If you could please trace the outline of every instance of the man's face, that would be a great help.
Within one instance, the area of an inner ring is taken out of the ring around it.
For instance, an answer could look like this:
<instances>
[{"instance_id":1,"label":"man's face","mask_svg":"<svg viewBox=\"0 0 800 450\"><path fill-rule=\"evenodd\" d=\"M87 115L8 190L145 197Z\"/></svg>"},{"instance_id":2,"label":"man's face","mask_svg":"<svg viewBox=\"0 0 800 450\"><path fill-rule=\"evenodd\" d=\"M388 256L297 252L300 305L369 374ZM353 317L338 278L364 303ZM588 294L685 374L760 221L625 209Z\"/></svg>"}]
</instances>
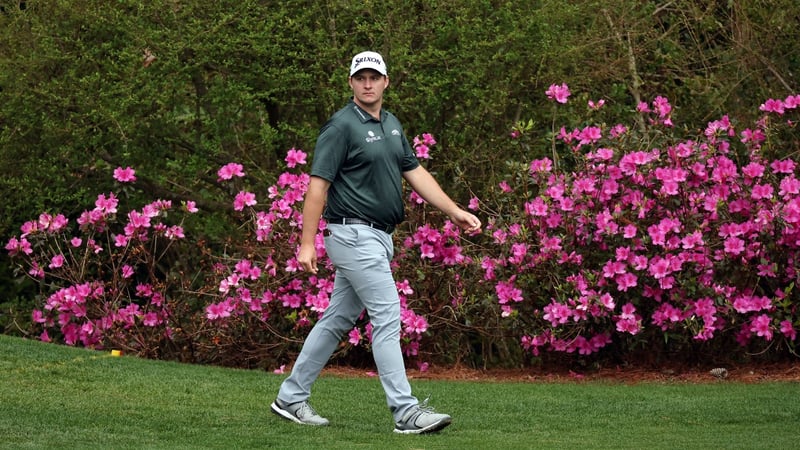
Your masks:
<instances>
[{"instance_id":1,"label":"man's face","mask_svg":"<svg viewBox=\"0 0 800 450\"><path fill-rule=\"evenodd\" d=\"M353 91L356 101L361 105L369 107L371 106L380 105L384 91L389 84L388 76L384 76L372 69L365 69L357 72L349 78L349 83Z\"/></svg>"}]
</instances>

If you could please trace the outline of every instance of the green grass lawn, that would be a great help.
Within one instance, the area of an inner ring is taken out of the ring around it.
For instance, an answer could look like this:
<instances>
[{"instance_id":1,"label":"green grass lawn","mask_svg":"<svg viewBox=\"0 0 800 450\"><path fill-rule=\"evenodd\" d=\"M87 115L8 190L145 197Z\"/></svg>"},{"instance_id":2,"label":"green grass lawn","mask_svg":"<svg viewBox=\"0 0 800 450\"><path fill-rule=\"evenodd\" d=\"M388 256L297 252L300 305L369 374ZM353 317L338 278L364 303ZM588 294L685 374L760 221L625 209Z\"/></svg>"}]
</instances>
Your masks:
<instances>
[{"instance_id":1,"label":"green grass lawn","mask_svg":"<svg viewBox=\"0 0 800 450\"><path fill-rule=\"evenodd\" d=\"M453 415L453 424L439 434L416 436L396 435L377 378L344 378L324 374L315 385L312 403L332 424L323 428L304 427L287 422L270 413L269 407L284 376L269 373L153 361L0 336L0 448L181 448L392 449L519 449L538 448L677 449L800 448L800 383L746 384L722 381L701 384L642 383L630 385L607 382L549 383L411 380L417 397L431 396L436 409Z\"/></svg>"}]
</instances>

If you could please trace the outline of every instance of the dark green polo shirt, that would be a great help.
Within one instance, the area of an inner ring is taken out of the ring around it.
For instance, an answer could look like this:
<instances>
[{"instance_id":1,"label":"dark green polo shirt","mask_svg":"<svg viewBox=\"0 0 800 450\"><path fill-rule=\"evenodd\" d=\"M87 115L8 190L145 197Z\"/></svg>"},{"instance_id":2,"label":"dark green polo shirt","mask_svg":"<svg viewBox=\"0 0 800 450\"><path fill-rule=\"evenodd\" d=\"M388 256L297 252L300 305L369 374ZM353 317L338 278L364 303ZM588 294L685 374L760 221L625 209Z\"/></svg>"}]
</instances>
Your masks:
<instances>
[{"instance_id":1,"label":"dark green polo shirt","mask_svg":"<svg viewBox=\"0 0 800 450\"><path fill-rule=\"evenodd\" d=\"M380 122L350 100L348 105L336 112L321 129L316 144L310 175L320 177L331 182L323 217L327 219L358 218L383 226L395 226L404 220L404 205L402 195L402 173L414 169L419 165L399 121L394 115L382 108Z\"/></svg>"}]
</instances>

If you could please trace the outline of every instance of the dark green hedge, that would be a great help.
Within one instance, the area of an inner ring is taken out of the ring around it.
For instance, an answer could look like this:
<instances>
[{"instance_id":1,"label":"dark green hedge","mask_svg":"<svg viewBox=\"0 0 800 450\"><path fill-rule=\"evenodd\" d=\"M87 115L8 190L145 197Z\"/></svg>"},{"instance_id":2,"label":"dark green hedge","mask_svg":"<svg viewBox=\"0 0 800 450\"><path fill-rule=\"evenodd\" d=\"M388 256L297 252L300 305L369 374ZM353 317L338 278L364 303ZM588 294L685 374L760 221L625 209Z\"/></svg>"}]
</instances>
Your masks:
<instances>
[{"instance_id":1,"label":"dark green hedge","mask_svg":"<svg viewBox=\"0 0 800 450\"><path fill-rule=\"evenodd\" d=\"M692 1L536 1L440 0L326 1L72 0L0 1L0 194L3 198L0 233L4 243L22 223L47 210L75 216L92 204L97 193L110 190L111 171L118 166L135 166L147 198L192 199L215 216L195 226L212 240L226 230L229 211L216 186L216 168L233 160L247 165L251 180L263 180L262 190L273 181L286 150L295 147L311 151L318 126L348 98L347 68L351 54L369 48L385 54L392 82L386 102L405 124L410 137L427 131L437 137L439 150L429 165L447 190L460 201L467 201L467 188L479 193L495 185L508 169L507 162L525 162L548 153L554 111L543 95L549 84L567 82L576 95L571 107L578 108L588 99L606 99L608 108L621 114L659 94L679 107L673 116L677 126L701 131L706 122L727 114L748 118L767 97L783 98L800 87L799 6L794 0L710 2ZM540 145L518 146L508 139L509 130L519 120L531 121ZM2 273L2 296L20 296L8 272Z\"/></svg>"}]
</instances>

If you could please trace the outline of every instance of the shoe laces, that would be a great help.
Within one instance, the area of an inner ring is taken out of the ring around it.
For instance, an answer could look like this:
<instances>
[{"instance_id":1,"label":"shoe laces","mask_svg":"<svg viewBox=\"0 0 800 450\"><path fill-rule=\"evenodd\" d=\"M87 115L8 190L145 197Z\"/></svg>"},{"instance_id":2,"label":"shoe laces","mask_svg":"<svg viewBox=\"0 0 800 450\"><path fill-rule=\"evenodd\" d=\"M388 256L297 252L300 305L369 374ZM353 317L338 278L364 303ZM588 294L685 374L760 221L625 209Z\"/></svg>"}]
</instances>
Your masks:
<instances>
[{"instance_id":1,"label":"shoe laces","mask_svg":"<svg viewBox=\"0 0 800 450\"><path fill-rule=\"evenodd\" d=\"M314 409L308 402L304 402L297 411L296 415L301 418L314 416L318 414L316 412Z\"/></svg>"},{"instance_id":2,"label":"shoe laces","mask_svg":"<svg viewBox=\"0 0 800 450\"><path fill-rule=\"evenodd\" d=\"M431 397L430 395L424 399L422 403L418 404L417 408L420 414L431 414L435 412L435 411L434 407L428 404Z\"/></svg>"}]
</instances>

